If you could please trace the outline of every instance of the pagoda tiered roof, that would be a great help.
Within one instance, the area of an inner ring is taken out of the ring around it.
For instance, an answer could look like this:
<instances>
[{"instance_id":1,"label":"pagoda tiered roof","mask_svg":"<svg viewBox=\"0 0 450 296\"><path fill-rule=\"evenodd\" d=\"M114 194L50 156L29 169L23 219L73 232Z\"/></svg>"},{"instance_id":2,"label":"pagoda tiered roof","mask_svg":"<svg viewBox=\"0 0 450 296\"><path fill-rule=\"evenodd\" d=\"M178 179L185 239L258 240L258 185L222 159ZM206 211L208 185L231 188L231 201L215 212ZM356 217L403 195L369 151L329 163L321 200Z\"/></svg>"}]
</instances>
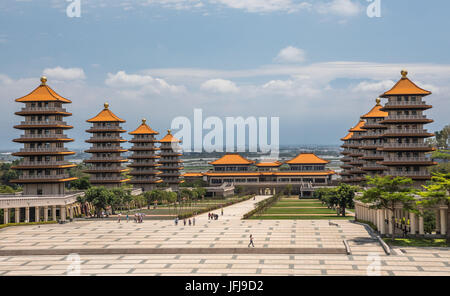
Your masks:
<instances>
[{"instance_id":1,"label":"pagoda tiered roof","mask_svg":"<svg viewBox=\"0 0 450 296\"><path fill-rule=\"evenodd\" d=\"M171 134L171 130L170 129L166 132L168 132L167 135L160 140L158 141L161 143L172 143L176 142L181 143L181 140L180 140L176 138Z\"/></svg>"},{"instance_id":2,"label":"pagoda tiered roof","mask_svg":"<svg viewBox=\"0 0 450 296\"><path fill-rule=\"evenodd\" d=\"M381 95L381 97L385 97L401 95L419 95L424 96L429 95L432 93L419 87L409 79L407 77L408 72L404 70L401 71L402 78L388 91Z\"/></svg>"},{"instance_id":3,"label":"pagoda tiered roof","mask_svg":"<svg viewBox=\"0 0 450 296\"><path fill-rule=\"evenodd\" d=\"M58 94L51 88L47 85L47 79L44 75L44 77L41 77L41 84L29 94L15 100L17 102L24 102L22 103L30 102L44 102L57 101L63 103L71 103L71 101L70 100L63 97Z\"/></svg>"},{"instance_id":4,"label":"pagoda tiered roof","mask_svg":"<svg viewBox=\"0 0 450 296\"><path fill-rule=\"evenodd\" d=\"M275 161L271 162L261 162L256 164L257 167L278 167L282 165L283 163L279 161Z\"/></svg>"},{"instance_id":5,"label":"pagoda tiered roof","mask_svg":"<svg viewBox=\"0 0 450 296\"><path fill-rule=\"evenodd\" d=\"M345 137L341 138L342 141L346 141L352 138L353 134L353 132L349 132Z\"/></svg>"},{"instance_id":6,"label":"pagoda tiered roof","mask_svg":"<svg viewBox=\"0 0 450 296\"><path fill-rule=\"evenodd\" d=\"M94 117L86 121L89 122L93 123L96 122L122 122L120 123L127 122L117 116L111 111L109 109L109 104L107 103L104 104L104 109L98 114Z\"/></svg>"},{"instance_id":7,"label":"pagoda tiered roof","mask_svg":"<svg viewBox=\"0 0 450 296\"><path fill-rule=\"evenodd\" d=\"M134 135L142 135L146 134L151 135L158 135L159 133L150 128L146 123L146 119L142 119L142 124L135 130L131 132L129 132L129 134Z\"/></svg>"},{"instance_id":8,"label":"pagoda tiered roof","mask_svg":"<svg viewBox=\"0 0 450 296\"><path fill-rule=\"evenodd\" d=\"M367 131L363 129L364 124L365 126L365 121L362 119L360 119L360 120L354 127L349 130L349 132L364 132Z\"/></svg>"},{"instance_id":9,"label":"pagoda tiered roof","mask_svg":"<svg viewBox=\"0 0 450 296\"><path fill-rule=\"evenodd\" d=\"M378 98L377 97L376 104L369 112L362 116L361 115L361 119L376 118L383 118L388 116L388 112L381 111L382 106L380 103L381 100Z\"/></svg>"}]
</instances>

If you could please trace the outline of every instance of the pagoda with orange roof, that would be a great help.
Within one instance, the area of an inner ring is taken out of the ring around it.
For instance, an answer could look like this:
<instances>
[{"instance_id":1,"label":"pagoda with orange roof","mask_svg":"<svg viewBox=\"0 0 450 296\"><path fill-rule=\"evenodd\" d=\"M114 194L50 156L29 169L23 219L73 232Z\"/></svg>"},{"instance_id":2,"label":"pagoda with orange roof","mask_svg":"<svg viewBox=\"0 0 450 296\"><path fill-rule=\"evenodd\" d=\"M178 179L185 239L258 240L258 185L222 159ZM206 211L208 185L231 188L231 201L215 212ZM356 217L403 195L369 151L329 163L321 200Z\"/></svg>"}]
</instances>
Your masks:
<instances>
[{"instance_id":1,"label":"pagoda with orange roof","mask_svg":"<svg viewBox=\"0 0 450 296\"><path fill-rule=\"evenodd\" d=\"M129 174L133 177L130 182L136 188L142 188L143 191L154 190L157 184L163 181L157 176L162 173L157 169L158 165L156 161L159 157L156 153L159 149L155 147L155 143L160 142L154 138L159 133L151 129L146 123L146 119L142 119L142 124L135 130L128 134L133 135L133 139L128 142L133 143L133 145L129 150L134 153L129 158L133 160L129 167L133 168Z\"/></svg>"},{"instance_id":2,"label":"pagoda with orange roof","mask_svg":"<svg viewBox=\"0 0 450 296\"><path fill-rule=\"evenodd\" d=\"M366 132L361 137L361 143L360 147L364 153L361 159L363 163L362 170L366 172L369 176L382 175L385 169L387 168L377 162L383 159L383 152L376 150L383 146L383 135L387 127L381 123L388 114L387 112L381 111L382 107L380 103L381 101L378 97L376 100L376 105L365 115L361 116L366 122L363 128Z\"/></svg>"},{"instance_id":3,"label":"pagoda with orange roof","mask_svg":"<svg viewBox=\"0 0 450 296\"><path fill-rule=\"evenodd\" d=\"M17 152L11 155L23 157L21 162L12 168L20 171L20 178L10 181L23 185L23 195L65 195L65 182L71 181L78 178L68 176L67 169L76 166L76 165L64 160L64 156L76 154L64 147L64 143L74 141L62 132L66 130L74 128L62 119L72 115L61 105L71 103L71 101L59 95L48 86L46 77L41 77L41 84L34 90L26 96L14 100L25 104L24 108L14 114L25 117L25 120L13 127L17 129L24 130L24 134L12 141L24 144L24 148Z\"/></svg>"},{"instance_id":4,"label":"pagoda with orange roof","mask_svg":"<svg viewBox=\"0 0 450 296\"><path fill-rule=\"evenodd\" d=\"M351 153L350 149L351 145L352 145L350 141L353 135L353 132L349 132L345 137L341 138L341 141L345 142L340 147L345 149L340 153L344 156L341 158L341 162L344 163L340 166L343 170L338 174L342 177L342 181L346 183L351 181L350 180L352 175L349 171L353 166L348 163L352 160L349 156Z\"/></svg>"},{"instance_id":5,"label":"pagoda with orange roof","mask_svg":"<svg viewBox=\"0 0 450 296\"><path fill-rule=\"evenodd\" d=\"M93 154L91 158L84 161L92 166L85 172L90 174L90 183L94 186L118 187L128 181L130 181L121 174L129 170L121 165L128 160L124 158L120 155L128 150L121 147L120 144L127 141L119 135L125 132L120 125L126 121L119 118L109 109L109 104L105 102L104 108L99 114L86 121L92 123L92 127L85 132L92 133L92 137L85 142L92 143L92 147L84 152Z\"/></svg>"},{"instance_id":6,"label":"pagoda with orange roof","mask_svg":"<svg viewBox=\"0 0 450 296\"><path fill-rule=\"evenodd\" d=\"M366 122L362 118L356 125L348 131L353 133L352 137L348 140L349 153L348 155L351 160L347 163L352 166L348 171L351 175L347 182L350 183L357 183L363 181L364 177L365 171L362 170L363 162L361 158L363 155L363 151L360 149L362 141L362 136L368 131L363 128Z\"/></svg>"},{"instance_id":7,"label":"pagoda with orange roof","mask_svg":"<svg viewBox=\"0 0 450 296\"><path fill-rule=\"evenodd\" d=\"M162 173L159 175L164 183L174 190L178 190L178 185L184 182L181 179L181 174L180 170L183 169L182 162L180 159L181 153L181 148L178 144L182 142L178 139L177 139L172 135L169 129L167 135L158 141L161 143L160 147L161 153L160 151L159 169Z\"/></svg>"},{"instance_id":8,"label":"pagoda with orange roof","mask_svg":"<svg viewBox=\"0 0 450 296\"><path fill-rule=\"evenodd\" d=\"M423 98L431 94L431 92L420 88L409 79L407 77L408 71L401 71L402 78L389 90L380 96L388 100L385 106L379 110L389 113L381 123L388 126L383 136L384 142L383 146L376 149L384 153L384 160L380 163L387 167L386 175L399 176L411 178L419 183L422 183L431 178L430 174L426 167L435 164L431 159L425 157L425 153L434 150L425 141L426 138L433 136L433 134L424 129L424 125L434 121L424 116L424 111L433 107L425 102Z\"/></svg>"}]
</instances>

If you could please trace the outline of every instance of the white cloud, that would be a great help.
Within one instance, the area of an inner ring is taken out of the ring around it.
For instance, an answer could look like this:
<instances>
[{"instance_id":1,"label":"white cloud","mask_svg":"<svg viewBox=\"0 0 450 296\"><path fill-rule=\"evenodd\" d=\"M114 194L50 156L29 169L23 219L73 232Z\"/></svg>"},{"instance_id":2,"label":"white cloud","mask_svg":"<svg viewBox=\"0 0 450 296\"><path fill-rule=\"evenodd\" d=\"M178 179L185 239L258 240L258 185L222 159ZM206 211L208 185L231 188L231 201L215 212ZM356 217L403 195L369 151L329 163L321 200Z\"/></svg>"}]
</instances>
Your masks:
<instances>
[{"instance_id":1,"label":"white cloud","mask_svg":"<svg viewBox=\"0 0 450 296\"><path fill-rule=\"evenodd\" d=\"M288 47L282 49L275 58L275 61L283 63L300 63L305 61L305 56L306 54L304 50L292 46L288 46Z\"/></svg>"},{"instance_id":2,"label":"white cloud","mask_svg":"<svg viewBox=\"0 0 450 296\"><path fill-rule=\"evenodd\" d=\"M371 92L376 91L381 93L382 91L386 91L392 88L395 83L394 81L390 80L385 80L381 81L373 82L367 81L363 81L354 87L352 89L353 92L365 92L369 91Z\"/></svg>"},{"instance_id":3,"label":"white cloud","mask_svg":"<svg viewBox=\"0 0 450 296\"><path fill-rule=\"evenodd\" d=\"M290 0L227 0L210 0L211 3L216 3L224 5L230 8L239 9L245 10L249 12L267 12L282 11L290 13L305 9L309 9L312 5L307 2L297 2Z\"/></svg>"},{"instance_id":4,"label":"white cloud","mask_svg":"<svg viewBox=\"0 0 450 296\"><path fill-rule=\"evenodd\" d=\"M43 70L43 75L56 80L82 80L86 78L86 76L83 69L79 68L64 68L57 66L59 67L51 68L47 68Z\"/></svg>"},{"instance_id":5,"label":"white cloud","mask_svg":"<svg viewBox=\"0 0 450 296\"><path fill-rule=\"evenodd\" d=\"M118 88L124 87L125 88L135 88L132 90L126 90L130 93L135 93L136 95L150 93L156 94L160 94L165 92L176 93L180 93L185 91L185 86L175 85L169 84L166 80L159 78L155 78L149 75L128 74L124 71L119 71L114 74L108 73L105 82L105 84L111 87Z\"/></svg>"},{"instance_id":6,"label":"white cloud","mask_svg":"<svg viewBox=\"0 0 450 296\"><path fill-rule=\"evenodd\" d=\"M219 79L213 79L206 81L202 84L200 88L203 90L208 91L219 93L237 93L239 90L235 83L229 80Z\"/></svg>"},{"instance_id":7,"label":"white cloud","mask_svg":"<svg viewBox=\"0 0 450 296\"><path fill-rule=\"evenodd\" d=\"M317 5L317 11L322 14L331 14L340 16L345 17L349 17L354 16L358 14L362 11L362 6L358 3L351 0L333 0L326 3L321 3Z\"/></svg>"}]
</instances>

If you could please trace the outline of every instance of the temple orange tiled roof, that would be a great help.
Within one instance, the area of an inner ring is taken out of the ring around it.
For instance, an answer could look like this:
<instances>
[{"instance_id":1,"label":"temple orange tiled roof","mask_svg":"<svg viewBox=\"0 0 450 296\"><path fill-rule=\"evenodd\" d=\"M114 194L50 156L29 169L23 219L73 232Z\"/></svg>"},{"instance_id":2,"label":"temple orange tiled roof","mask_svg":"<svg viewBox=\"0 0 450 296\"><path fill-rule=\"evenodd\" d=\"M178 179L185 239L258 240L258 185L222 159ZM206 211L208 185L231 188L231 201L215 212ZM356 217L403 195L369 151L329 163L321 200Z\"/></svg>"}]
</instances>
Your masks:
<instances>
[{"instance_id":1,"label":"temple orange tiled roof","mask_svg":"<svg viewBox=\"0 0 450 296\"><path fill-rule=\"evenodd\" d=\"M172 136L174 135L171 134L171 130L168 130L168 132L166 136L162 138L159 142L164 143L171 143L176 142L181 143L181 140L178 139Z\"/></svg>"},{"instance_id":2,"label":"temple orange tiled roof","mask_svg":"<svg viewBox=\"0 0 450 296\"><path fill-rule=\"evenodd\" d=\"M46 84L47 80L47 78L45 77L41 77L41 83L37 88L27 95L22 97L15 100L17 102L27 102L50 101L58 101L62 103L71 103L71 101L61 96L54 91Z\"/></svg>"},{"instance_id":3,"label":"temple orange tiled roof","mask_svg":"<svg viewBox=\"0 0 450 296\"><path fill-rule=\"evenodd\" d=\"M294 158L290 160L285 162L287 164L326 164L330 162L325 160L317 156L313 153L301 153Z\"/></svg>"},{"instance_id":4,"label":"temple orange tiled roof","mask_svg":"<svg viewBox=\"0 0 450 296\"><path fill-rule=\"evenodd\" d=\"M376 104L369 112L362 116L361 115L361 119L374 118L383 118L388 116L388 112L381 111L382 106L380 103L381 100L378 98L377 97Z\"/></svg>"},{"instance_id":5,"label":"temple orange tiled roof","mask_svg":"<svg viewBox=\"0 0 450 296\"><path fill-rule=\"evenodd\" d=\"M356 126L355 126L348 131L351 132L364 132L367 131L361 128L365 125L365 121L361 119Z\"/></svg>"},{"instance_id":6,"label":"temple orange tiled roof","mask_svg":"<svg viewBox=\"0 0 450 296\"><path fill-rule=\"evenodd\" d=\"M186 173L181 176L185 177L201 177L205 174L201 173Z\"/></svg>"},{"instance_id":7,"label":"temple orange tiled roof","mask_svg":"<svg viewBox=\"0 0 450 296\"><path fill-rule=\"evenodd\" d=\"M385 97L399 95L421 95L425 96L431 94L431 92L423 89L419 87L406 77L408 73L407 71L403 70L401 71L402 77L397 83L396 83L392 89L388 91L381 95L381 97Z\"/></svg>"},{"instance_id":8,"label":"temple orange tiled roof","mask_svg":"<svg viewBox=\"0 0 450 296\"><path fill-rule=\"evenodd\" d=\"M104 108L99 114L92 118L86 121L89 122L124 122L126 121L118 117L112 112L109 109L109 105L110 104L106 103L104 104Z\"/></svg>"},{"instance_id":9,"label":"temple orange tiled roof","mask_svg":"<svg viewBox=\"0 0 450 296\"><path fill-rule=\"evenodd\" d=\"M353 136L353 132L349 132L345 137L341 138L342 141L344 141L348 140Z\"/></svg>"},{"instance_id":10,"label":"temple orange tiled roof","mask_svg":"<svg viewBox=\"0 0 450 296\"><path fill-rule=\"evenodd\" d=\"M135 130L131 132L128 133L132 135L139 134L147 134L158 135L159 133L151 129L146 123L146 119L142 119L142 124Z\"/></svg>"},{"instance_id":11,"label":"temple orange tiled roof","mask_svg":"<svg viewBox=\"0 0 450 296\"><path fill-rule=\"evenodd\" d=\"M272 162L261 162L256 164L257 167L278 167L282 165L283 163L279 161L276 161Z\"/></svg>"},{"instance_id":12,"label":"temple orange tiled roof","mask_svg":"<svg viewBox=\"0 0 450 296\"><path fill-rule=\"evenodd\" d=\"M204 173L204 175L212 177L228 177L226 176L233 177L248 177L271 176L324 176L331 175L335 174L335 172L331 170L326 170L328 171L308 172L293 172L289 171L283 172L284 171L276 172L208 172Z\"/></svg>"},{"instance_id":13,"label":"temple orange tiled roof","mask_svg":"<svg viewBox=\"0 0 450 296\"><path fill-rule=\"evenodd\" d=\"M219 159L212 162L210 162L210 164L215 165L249 165L254 163L254 161L249 160L236 153L228 153Z\"/></svg>"}]
</instances>

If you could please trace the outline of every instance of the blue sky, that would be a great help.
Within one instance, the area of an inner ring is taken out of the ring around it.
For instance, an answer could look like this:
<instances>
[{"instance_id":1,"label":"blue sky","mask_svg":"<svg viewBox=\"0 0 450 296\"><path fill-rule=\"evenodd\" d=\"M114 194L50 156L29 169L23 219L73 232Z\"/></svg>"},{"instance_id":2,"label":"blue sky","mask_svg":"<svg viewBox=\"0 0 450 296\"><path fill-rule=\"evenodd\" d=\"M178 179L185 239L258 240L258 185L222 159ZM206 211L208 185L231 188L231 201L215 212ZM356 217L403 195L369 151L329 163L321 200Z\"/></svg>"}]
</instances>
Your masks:
<instances>
[{"instance_id":1,"label":"blue sky","mask_svg":"<svg viewBox=\"0 0 450 296\"><path fill-rule=\"evenodd\" d=\"M125 127L129 130L136 128L142 117L146 117L151 126L162 133L169 127L173 118L179 116L193 117L193 108L202 108L205 116L280 116L280 144L338 144L340 139L373 105L377 96L392 86L400 77L400 70L406 68L412 81L434 92L427 100L435 106L426 114L436 121L427 127L434 132L449 123L450 41L449 1L381 0L381 18L369 18L365 10L370 3L365 0L319 0L315 1L267 0L81 0L81 18L68 18L66 8L70 3L64 0L2 0L0 6L0 97L3 102L0 121L1 150L17 146L9 141L20 133L11 127L21 119L12 113L21 107L13 99L26 94L38 85L41 74L47 75L51 87L74 102L68 108L75 114L68 120L76 127L68 133L76 139L72 147L85 146L87 124L85 120L99 112L106 100L117 115L127 120Z\"/></svg>"}]
</instances>

